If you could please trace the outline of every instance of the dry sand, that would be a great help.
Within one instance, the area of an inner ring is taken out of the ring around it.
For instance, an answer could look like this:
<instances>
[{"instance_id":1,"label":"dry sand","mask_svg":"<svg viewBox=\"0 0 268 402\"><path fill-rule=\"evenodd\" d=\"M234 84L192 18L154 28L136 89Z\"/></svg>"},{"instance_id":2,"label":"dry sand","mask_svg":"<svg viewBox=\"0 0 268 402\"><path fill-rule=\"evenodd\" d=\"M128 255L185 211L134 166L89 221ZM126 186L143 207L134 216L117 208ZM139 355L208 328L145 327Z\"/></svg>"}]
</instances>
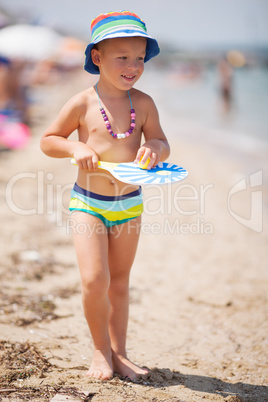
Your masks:
<instances>
[{"instance_id":1,"label":"dry sand","mask_svg":"<svg viewBox=\"0 0 268 402\"><path fill-rule=\"evenodd\" d=\"M72 240L68 230L68 195L77 173L67 160L48 159L39 149L39 140L42 132L65 99L85 84L83 76L77 78L76 87L58 84L47 88L41 107L33 106L34 125L32 141L24 151L0 152L1 207L0 328L0 401L34 400L39 401L51 400L57 393L56 400L129 401L197 401L205 400L261 402L268 401L268 321L267 301L268 291L267 250L267 188L261 185L253 189L263 192L263 209L258 198L253 203L256 224L262 212L264 225L261 233L246 227L234 218L228 209L228 192L237 182L253 172L240 162L228 158L212 147L206 148L200 143L187 142L183 133L188 129L182 125L177 134L177 140L171 139L172 153L169 160L188 168L189 176L185 181L170 187L146 187L144 191L146 200L141 239L131 278L128 350L130 359L153 370L147 377L135 383L125 381L117 377L103 384L84 377L92 355L92 344L82 310L79 277ZM244 190L231 196L231 212L249 220L251 192Z\"/></svg>"}]
</instances>

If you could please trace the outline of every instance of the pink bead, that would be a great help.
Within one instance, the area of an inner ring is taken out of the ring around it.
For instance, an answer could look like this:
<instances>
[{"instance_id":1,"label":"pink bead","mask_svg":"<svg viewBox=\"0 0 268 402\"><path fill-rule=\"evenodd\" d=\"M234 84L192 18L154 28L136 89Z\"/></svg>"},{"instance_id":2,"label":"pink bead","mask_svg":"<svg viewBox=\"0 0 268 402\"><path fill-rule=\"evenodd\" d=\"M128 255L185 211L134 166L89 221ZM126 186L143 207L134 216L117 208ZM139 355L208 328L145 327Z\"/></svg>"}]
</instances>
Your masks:
<instances>
[{"instance_id":1,"label":"pink bead","mask_svg":"<svg viewBox=\"0 0 268 402\"><path fill-rule=\"evenodd\" d=\"M124 133L120 134L117 134L113 133L109 120L103 107L101 107L100 110L104 121L107 129L110 134L111 135L115 138L119 138L118 139L129 137L134 130L135 124L135 118L136 116L135 109L131 109L130 113L131 117L130 127L128 131Z\"/></svg>"}]
</instances>

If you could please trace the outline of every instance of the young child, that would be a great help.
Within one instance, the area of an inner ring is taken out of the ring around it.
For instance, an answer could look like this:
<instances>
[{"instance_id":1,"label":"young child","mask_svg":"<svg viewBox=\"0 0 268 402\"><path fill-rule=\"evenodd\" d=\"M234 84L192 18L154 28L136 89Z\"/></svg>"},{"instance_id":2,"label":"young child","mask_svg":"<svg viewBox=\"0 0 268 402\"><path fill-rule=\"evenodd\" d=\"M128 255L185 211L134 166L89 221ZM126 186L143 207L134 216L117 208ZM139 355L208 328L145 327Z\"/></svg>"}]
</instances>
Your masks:
<instances>
[{"instance_id":1,"label":"young child","mask_svg":"<svg viewBox=\"0 0 268 402\"><path fill-rule=\"evenodd\" d=\"M156 40L148 36L145 24L136 14L126 11L102 14L92 21L91 28L92 39L86 50L85 70L93 74L100 74L98 83L73 97L61 110L57 119L50 126L41 139L41 149L46 155L59 158L74 157L79 168L77 181L71 195L70 208L74 220L73 235L81 278L84 313L91 333L94 345L93 359L87 375L99 379L106 380L111 378L114 372L132 379L149 371L128 360L126 352L126 343L129 301L129 278L138 243L143 207L140 187L126 184L118 181L106 171L98 169L98 161L121 162L140 161L144 164L150 157L149 169L169 156L169 145L160 125L157 109L153 101L149 96L133 87L144 71L144 63L159 53L159 48ZM68 140L69 135L78 128L79 141ZM82 225L91 230L74 230ZM146 140L141 147L142 133Z\"/></svg>"}]
</instances>

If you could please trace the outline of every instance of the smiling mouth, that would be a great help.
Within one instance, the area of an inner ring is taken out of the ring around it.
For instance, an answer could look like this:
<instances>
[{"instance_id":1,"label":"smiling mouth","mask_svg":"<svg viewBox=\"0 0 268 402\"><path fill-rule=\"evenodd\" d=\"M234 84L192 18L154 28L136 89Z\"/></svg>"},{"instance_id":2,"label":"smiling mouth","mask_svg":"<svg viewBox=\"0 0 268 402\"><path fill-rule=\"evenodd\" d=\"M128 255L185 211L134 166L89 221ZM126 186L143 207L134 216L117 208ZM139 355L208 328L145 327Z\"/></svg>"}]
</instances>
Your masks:
<instances>
[{"instance_id":1,"label":"smiling mouth","mask_svg":"<svg viewBox=\"0 0 268 402\"><path fill-rule=\"evenodd\" d=\"M129 80L132 80L136 77L134 75L130 76L126 75L122 75L122 77Z\"/></svg>"}]
</instances>

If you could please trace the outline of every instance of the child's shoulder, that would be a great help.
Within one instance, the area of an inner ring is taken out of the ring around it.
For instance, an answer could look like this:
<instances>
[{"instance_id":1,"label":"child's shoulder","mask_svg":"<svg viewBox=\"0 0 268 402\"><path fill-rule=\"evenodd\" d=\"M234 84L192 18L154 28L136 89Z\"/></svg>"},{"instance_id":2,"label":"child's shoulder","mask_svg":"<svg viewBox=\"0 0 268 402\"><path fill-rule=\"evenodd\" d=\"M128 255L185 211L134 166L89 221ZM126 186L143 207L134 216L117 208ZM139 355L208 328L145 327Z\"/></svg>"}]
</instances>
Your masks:
<instances>
[{"instance_id":1,"label":"child's shoulder","mask_svg":"<svg viewBox=\"0 0 268 402\"><path fill-rule=\"evenodd\" d=\"M137 89L132 88L131 97L133 101L133 102L136 106L137 107L145 112L150 113L151 111L156 109L156 106L152 97L146 93L141 91Z\"/></svg>"},{"instance_id":2,"label":"child's shoulder","mask_svg":"<svg viewBox=\"0 0 268 402\"><path fill-rule=\"evenodd\" d=\"M148 104L153 103L153 100L151 96L144 92L140 90L133 88L131 90L131 97L137 102L143 103L144 104Z\"/></svg>"},{"instance_id":3,"label":"child's shoulder","mask_svg":"<svg viewBox=\"0 0 268 402\"><path fill-rule=\"evenodd\" d=\"M94 92L93 87L88 88L72 96L67 103L72 106L74 107L78 107L89 106L92 101L94 101Z\"/></svg>"}]
</instances>

